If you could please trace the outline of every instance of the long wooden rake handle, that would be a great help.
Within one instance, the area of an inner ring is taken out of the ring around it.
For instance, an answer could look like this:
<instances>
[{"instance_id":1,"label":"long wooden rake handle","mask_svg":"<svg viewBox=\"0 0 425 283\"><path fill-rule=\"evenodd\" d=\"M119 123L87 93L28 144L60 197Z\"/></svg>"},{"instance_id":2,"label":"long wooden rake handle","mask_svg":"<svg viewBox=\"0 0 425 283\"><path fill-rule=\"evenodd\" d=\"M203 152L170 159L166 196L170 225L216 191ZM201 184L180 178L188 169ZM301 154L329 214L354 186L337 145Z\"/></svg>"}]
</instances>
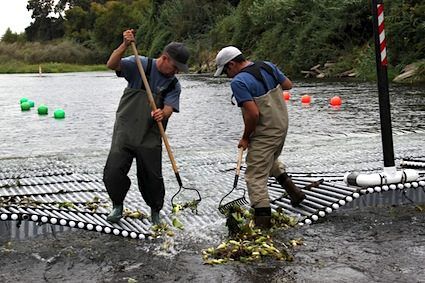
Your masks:
<instances>
[{"instance_id":1,"label":"long wooden rake handle","mask_svg":"<svg viewBox=\"0 0 425 283\"><path fill-rule=\"evenodd\" d=\"M237 185L238 179L239 179L241 163L242 162L243 152L244 150L241 146L239 149L238 147L238 152L237 163L235 177L233 187L234 189Z\"/></svg>"},{"instance_id":2,"label":"long wooden rake handle","mask_svg":"<svg viewBox=\"0 0 425 283\"><path fill-rule=\"evenodd\" d=\"M153 111L158 110L156 105L148 82L141 62L138 53L135 43L131 41L131 46L133 53L135 57L137 66L140 73L146 90L149 103ZM168 138L165 132L162 122L157 121L160 133L163 140L170 160L172 165L173 170L175 174L180 187L182 187L182 182L179 173L177 165L169 143Z\"/></svg>"},{"instance_id":3,"label":"long wooden rake handle","mask_svg":"<svg viewBox=\"0 0 425 283\"><path fill-rule=\"evenodd\" d=\"M233 186L230 192L229 192L223 197L221 199L219 203L218 209L221 213L225 215L229 212L232 207L237 206L248 204L248 203L245 198L245 193L246 191L244 189L244 195L241 197L237 199L231 201L223 205L222 204L222 203L226 197L230 195L237 187L240 171L240 169L244 150L241 146L238 150L237 160L236 171L235 173Z\"/></svg>"}]
</instances>

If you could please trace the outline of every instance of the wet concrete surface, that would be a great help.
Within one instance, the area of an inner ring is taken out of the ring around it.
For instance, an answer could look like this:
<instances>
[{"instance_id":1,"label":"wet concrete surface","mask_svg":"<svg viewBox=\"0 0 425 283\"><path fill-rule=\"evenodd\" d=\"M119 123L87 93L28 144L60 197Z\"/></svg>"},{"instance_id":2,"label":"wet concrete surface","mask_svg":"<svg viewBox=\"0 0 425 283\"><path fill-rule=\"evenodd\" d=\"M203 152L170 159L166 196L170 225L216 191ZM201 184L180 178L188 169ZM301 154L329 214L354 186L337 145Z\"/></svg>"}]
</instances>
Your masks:
<instances>
[{"instance_id":1,"label":"wet concrete surface","mask_svg":"<svg viewBox=\"0 0 425 283\"><path fill-rule=\"evenodd\" d=\"M364 210L350 209L337 211L314 225L300 227L278 232L274 237L277 242L287 242L291 239L299 238L303 239L303 245L289 248L295 260L291 262L268 259L254 263L242 264L237 262L212 266L203 264L201 250L218 244L217 240L225 235L221 229L209 240L204 237L196 238L196 234L187 234L183 231L172 239L171 249L160 249L166 239L157 239L149 241L139 241L94 232L78 231L63 232L54 236L49 234L21 241L4 242L0 249L0 282L129 282L133 279L139 282L425 282L425 271L422 266L425 261L425 211L419 211L415 205L403 205L401 206L371 207Z\"/></svg>"}]
</instances>

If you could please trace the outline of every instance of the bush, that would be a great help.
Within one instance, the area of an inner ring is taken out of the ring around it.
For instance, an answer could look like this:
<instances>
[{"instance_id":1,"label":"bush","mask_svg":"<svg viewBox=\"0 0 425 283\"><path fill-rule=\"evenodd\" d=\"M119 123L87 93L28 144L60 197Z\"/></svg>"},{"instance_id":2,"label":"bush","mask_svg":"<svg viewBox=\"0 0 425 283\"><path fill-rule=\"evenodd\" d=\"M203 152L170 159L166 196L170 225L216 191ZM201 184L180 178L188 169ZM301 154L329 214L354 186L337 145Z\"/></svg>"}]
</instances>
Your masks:
<instances>
[{"instance_id":1,"label":"bush","mask_svg":"<svg viewBox=\"0 0 425 283\"><path fill-rule=\"evenodd\" d=\"M0 55L6 58L6 62L15 60L18 61L22 61L28 64L38 64L44 62L55 62L75 64L85 64L104 63L105 61L100 62L99 58L101 55L95 50L91 50L73 42L65 40L61 41L46 43L33 42L21 43L11 43L13 44L0 43Z\"/></svg>"}]
</instances>

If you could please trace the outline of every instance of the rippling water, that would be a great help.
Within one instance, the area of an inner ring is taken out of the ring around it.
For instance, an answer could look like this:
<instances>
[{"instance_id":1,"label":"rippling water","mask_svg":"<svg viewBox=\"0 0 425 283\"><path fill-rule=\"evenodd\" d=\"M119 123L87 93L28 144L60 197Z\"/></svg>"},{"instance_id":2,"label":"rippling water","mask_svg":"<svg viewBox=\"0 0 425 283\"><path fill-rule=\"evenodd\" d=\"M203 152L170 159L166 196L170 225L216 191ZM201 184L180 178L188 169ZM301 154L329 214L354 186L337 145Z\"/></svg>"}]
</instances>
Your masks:
<instances>
[{"instance_id":1,"label":"rippling water","mask_svg":"<svg viewBox=\"0 0 425 283\"><path fill-rule=\"evenodd\" d=\"M1 137L0 158L4 159L59 155L91 156L96 155L105 157L109 149L116 108L126 83L112 72L48 74L41 77L34 75L0 75L0 117ZM376 83L338 82L306 82L300 81L295 83L291 99L288 103L290 119L290 127L285 149L284 155L294 169L308 168L316 164L316 170L331 169L328 163L338 164L340 159L356 158L364 154L363 161L371 160L379 163L382 158L380 135L379 108ZM242 120L239 108L230 104L230 93L229 80L224 78L217 79L207 75L182 75L180 78L183 89L181 100L181 112L172 116L167 132L172 147L180 158L193 151L218 151L236 147L243 128ZM405 154L424 156L423 145L425 126L425 87L393 86L390 89L392 108L392 121L396 155ZM31 111L21 112L18 102L23 96L35 101L36 106ZM329 99L338 94L344 102L340 108L329 107ZM62 120L53 119L52 115L55 108L64 108L67 117ZM49 107L49 116L38 116L35 108L42 103ZM312 96L312 102L307 106L300 104L300 98L304 93ZM397 137L408 135L399 142Z\"/></svg>"},{"instance_id":2,"label":"rippling water","mask_svg":"<svg viewBox=\"0 0 425 283\"><path fill-rule=\"evenodd\" d=\"M111 72L90 73L48 74L42 77L31 75L0 75L0 172L20 170L24 167L52 170L65 166L88 169L100 175L109 150L116 108L126 83ZM173 269L176 273L189 274L184 278L209 280L213 278L232 278L226 281L244 281L248 277L258 278L271 273L272 269L264 269L262 263L258 265L248 265L248 272L240 265L201 269L197 251L205 247L204 241L217 243L226 232L223 222L216 210L218 198L230 189L233 181L232 171L235 165L236 147L243 130L243 124L239 108L230 103L229 80L205 75L185 75L180 77L183 90L181 98L181 112L172 116L167 132L185 184L192 182L201 191L203 198L199 223L189 217L185 230L176 240L189 250L191 256L185 259ZM289 133L282 156L290 172L343 172L351 170L374 170L382 168L382 156L377 88L375 83L335 82L311 82L297 81L292 92L292 98L288 103L290 122ZM398 251L397 261L390 266L403 266L403 259L412 259L411 253L405 253L407 247L417 245L421 249L419 238L398 242L402 231L412 231L408 220L403 226L395 225L385 228L396 234L389 243L391 252L386 258L380 237L387 234L373 214L367 218L359 217L364 230L335 228L339 223L322 225L318 232L307 230L307 254L301 254L295 269L301 277L310 275L316 279L321 268L311 263L327 263L326 276L340 281L342 275L334 268L335 258L348 253L347 259L338 262L349 267L355 258L354 269L347 276L359 270L360 263L364 263L362 270L370 270L369 262L380 262L393 258L394 251ZM410 157L425 157L425 87L394 86L390 87L395 158ZM35 225L18 228L8 223L0 223L0 239L2 229L18 238L32 236L39 233L48 233ZM71 276L75 279L72 268L58 261L45 270L37 263L30 273L41 272L44 277L54 274L57 266L65 266L65 271L59 268L61 276ZM167 205L171 195L177 188L169 162L165 156L163 169L167 192ZM87 260L79 254L79 258L74 266L78 274L91 274L89 262L93 262L92 256ZM23 96L35 101L36 107L28 112L21 112L18 102ZM329 107L329 99L338 94L344 102L340 108ZM110 248L111 244L100 238L89 243L99 245L96 251ZM42 102L49 107L49 116L38 116L36 109ZM63 108L67 114L65 119L57 120L52 117L55 108ZM300 98L304 93L312 96L312 102L307 106L300 104ZM385 268L372 275L391 277L392 273ZM153 267L157 272L165 267L163 257ZM277 281L286 279L284 272L274 271ZM128 242L120 242L116 246L125 253ZM145 243L142 249L159 249L153 244ZM103 265L95 267L96 273L100 270L106 270ZM351 227L352 217L348 218L346 227ZM306 274L305 263L313 267ZM416 279L421 277L416 271L412 271ZM314 244L319 233L321 242ZM28 251L34 252L33 241ZM363 250L359 251L359 243L363 243ZM135 179L134 167L130 177ZM345 267L344 274L352 270ZM199 227L208 222L209 227ZM346 249L346 243L354 243ZM56 244L52 254L57 253ZM276 270L285 270L280 265ZM369 239L379 238L378 242ZM170 211L169 205L164 211ZM140 262L136 255L135 262ZM404 266L411 266L409 261Z\"/></svg>"}]
</instances>

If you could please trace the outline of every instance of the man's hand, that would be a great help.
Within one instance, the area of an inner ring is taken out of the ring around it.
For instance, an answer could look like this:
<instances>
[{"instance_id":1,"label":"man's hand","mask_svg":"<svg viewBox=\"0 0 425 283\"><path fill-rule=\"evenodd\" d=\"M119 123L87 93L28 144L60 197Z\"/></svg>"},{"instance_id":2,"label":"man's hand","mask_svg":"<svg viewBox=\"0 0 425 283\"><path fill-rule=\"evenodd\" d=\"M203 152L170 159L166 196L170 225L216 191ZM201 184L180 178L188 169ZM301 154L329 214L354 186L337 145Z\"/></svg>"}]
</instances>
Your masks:
<instances>
[{"instance_id":1,"label":"man's hand","mask_svg":"<svg viewBox=\"0 0 425 283\"><path fill-rule=\"evenodd\" d=\"M128 46L132 44L130 43L135 41L134 33L134 29L129 29L123 32L123 41L118 48L115 49L110 56L106 64L108 68L116 71L120 71L120 62L122 57L125 53L128 47Z\"/></svg>"},{"instance_id":2,"label":"man's hand","mask_svg":"<svg viewBox=\"0 0 425 283\"><path fill-rule=\"evenodd\" d=\"M123 32L123 42L127 47L132 43L130 42L135 42L135 38L134 33L135 33L134 29L129 29Z\"/></svg>"},{"instance_id":3,"label":"man's hand","mask_svg":"<svg viewBox=\"0 0 425 283\"><path fill-rule=\"evenodd\" d=\"M151 112L151 114L154 120L158 122L161 122L164 118L164 114L163 110L158 108L159 109L155 109L157 110Z\"/></svg>"},{"instance_id":4,"label":"man's hand","mask_svg":"<svg viewBox=\"0 0 425 283\"><path fill-rule=\"evenodd\" d=\"M242 147L244 151L245 150L248 148L249 144L249 140L247 139L241 138L243 139L240 139L238 146L238 148Z\"/></svg>"}]
</instances>

